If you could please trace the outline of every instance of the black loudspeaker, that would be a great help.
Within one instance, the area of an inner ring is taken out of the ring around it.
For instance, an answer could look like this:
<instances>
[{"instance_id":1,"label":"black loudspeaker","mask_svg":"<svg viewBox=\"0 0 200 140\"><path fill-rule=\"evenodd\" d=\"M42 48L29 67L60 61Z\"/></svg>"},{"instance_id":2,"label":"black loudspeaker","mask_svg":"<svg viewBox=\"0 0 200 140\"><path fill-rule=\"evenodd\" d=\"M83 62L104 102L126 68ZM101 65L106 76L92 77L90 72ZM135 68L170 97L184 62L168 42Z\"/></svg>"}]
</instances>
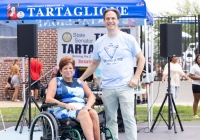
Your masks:
<instances>
[{"instance_id":1,"label":"black loudspeaker","mask_svg":"<svg viewBox=\"0 0 200 140\"><path fill-rule=\"evenodd\" d=\"M18 24L17 27L17 51L18 57L30 57L30 58L34 57L38 57L38 29L37 24Z\"/></svg>"},{"instance_id":2,"label":"black loudspeaker","mask_svg":"<svg viewBox=\"0 0 200 140\"><path fill-rule=\"evenodd\" d=\"M165 57L179 56L178 57L182 56L182 25L180 24L160 24L160 56Z\"/></svg>"}]
</instances>

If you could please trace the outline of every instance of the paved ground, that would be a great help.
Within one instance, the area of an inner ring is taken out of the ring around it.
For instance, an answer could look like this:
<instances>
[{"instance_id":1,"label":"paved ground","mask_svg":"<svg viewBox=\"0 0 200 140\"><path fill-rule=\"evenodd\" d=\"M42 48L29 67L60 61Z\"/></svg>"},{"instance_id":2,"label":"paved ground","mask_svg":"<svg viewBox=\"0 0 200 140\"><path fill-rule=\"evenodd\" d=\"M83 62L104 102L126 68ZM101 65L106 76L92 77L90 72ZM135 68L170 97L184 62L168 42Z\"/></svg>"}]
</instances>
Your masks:
<instances>
[{"instance_id":1,"label":"paved ground","mask_svg":"<svg viewBox=\"0 0 200 140\"><path fill-rule=\"evenodd\" d=\"M184 122L182 123L183 127L183 130L185 131L182 131L179 124L177 123L176 122L176 127L177 133L174 133L174 127L170 130L168 130L167 126L163 123L159 123L159 125L156 125L154 128L153 132L150 132L146 126L148 125L146 124L138 124L138 140L199 140L199 136L200 122ZM21 127L19 126L16 132L15 129L16 123L6 123L6 131L2 130L2 126L0 122L0 138L3 140L14 140L12 139L19 140L28 140L29 131L27 126L24 126L21 135L19 132ZM126 140L126 138L125 133L119 133L119 136L120 140Z\"/></svg>"}]
</instances>

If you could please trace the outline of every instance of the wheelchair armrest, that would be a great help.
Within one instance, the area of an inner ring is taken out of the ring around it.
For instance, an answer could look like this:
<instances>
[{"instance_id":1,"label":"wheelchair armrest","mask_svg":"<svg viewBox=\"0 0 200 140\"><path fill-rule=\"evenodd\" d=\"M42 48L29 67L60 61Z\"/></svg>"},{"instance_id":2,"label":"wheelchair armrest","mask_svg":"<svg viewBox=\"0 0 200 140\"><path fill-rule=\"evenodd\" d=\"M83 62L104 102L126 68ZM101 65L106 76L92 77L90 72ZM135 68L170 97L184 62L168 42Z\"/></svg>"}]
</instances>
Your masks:
<instances>
[{"instance_id":1,"label":"wheelchair armrest","mask_svg":"<svg viewBox=\"0 0 200 140\"><path fill-rule=\"evenodd\" d=\"M45 108L58 105L57 103L50 103L46 104L42 104L41 108Z\"/></svg>"}]
</instances>

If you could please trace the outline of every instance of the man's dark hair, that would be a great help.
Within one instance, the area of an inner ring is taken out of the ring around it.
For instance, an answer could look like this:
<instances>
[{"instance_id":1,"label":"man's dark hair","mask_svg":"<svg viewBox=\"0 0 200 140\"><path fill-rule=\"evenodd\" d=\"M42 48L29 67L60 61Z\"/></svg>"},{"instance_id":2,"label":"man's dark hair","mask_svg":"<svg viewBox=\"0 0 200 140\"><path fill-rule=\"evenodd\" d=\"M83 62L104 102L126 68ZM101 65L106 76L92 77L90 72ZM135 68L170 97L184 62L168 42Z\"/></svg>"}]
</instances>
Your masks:
<instances>
[{"instance_id":1,"label":"man's dark hair","mask_svg":"<svg viewBox=\"0 0 200 140\"><path fill-rule=\"evenodd\" d=\"M105 21L105 16L107 12L112 11L116 13L118 21L120 18L120 14L119 10L113 8L109 8L105 10L103 14L103 17Z\"/></svg>"}]
</instances>

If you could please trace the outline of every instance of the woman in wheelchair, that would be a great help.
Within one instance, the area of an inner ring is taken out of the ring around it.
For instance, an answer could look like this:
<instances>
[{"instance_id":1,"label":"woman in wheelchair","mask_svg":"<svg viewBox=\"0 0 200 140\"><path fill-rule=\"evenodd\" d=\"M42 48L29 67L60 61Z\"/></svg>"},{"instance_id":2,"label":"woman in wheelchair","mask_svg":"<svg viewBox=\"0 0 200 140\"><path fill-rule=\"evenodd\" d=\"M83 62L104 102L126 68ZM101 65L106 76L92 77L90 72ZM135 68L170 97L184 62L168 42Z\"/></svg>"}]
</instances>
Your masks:
<instances>
[{"instance_id":1,"label":"woman in wheelchair","mask_svg":"<svg viewBox=\"0 0 200 140\"><path fill-rule=\"evenodd\" d=\"M85 82L80 80L81 79L73 79L73 76L75 72L75 61L72 57L64 56L60 61L59 66L59 70L62 75L61 77L54 77L50 82L48 86L46 97L46 103L57 103L57 106L55 107L50 108L49 111L54 114L55 117L59 119L70 118L74 119L79 122L83 131L84 135L85 136L87 140L100 140L100 132L99 119L96 111L92 109L91 108L95 101L95 96ZM86 95L87 99L87 104L84 99Z\"/></svg>"}]
</instances>

